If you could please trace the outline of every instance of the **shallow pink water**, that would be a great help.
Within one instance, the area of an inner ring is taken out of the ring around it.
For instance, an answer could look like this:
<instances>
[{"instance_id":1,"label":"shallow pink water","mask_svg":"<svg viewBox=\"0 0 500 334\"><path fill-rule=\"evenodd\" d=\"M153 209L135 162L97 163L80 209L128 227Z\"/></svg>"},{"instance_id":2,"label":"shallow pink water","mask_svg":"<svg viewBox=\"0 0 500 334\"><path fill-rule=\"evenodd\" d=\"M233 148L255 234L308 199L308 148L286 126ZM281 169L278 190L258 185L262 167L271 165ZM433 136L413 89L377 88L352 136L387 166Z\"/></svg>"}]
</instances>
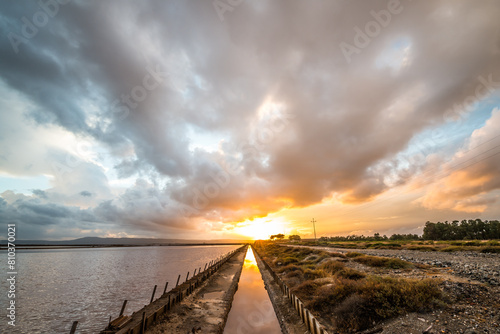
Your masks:
<instances>
[{"instance_id":1,"label":"shallow pink water","mask_svg":"<svg viewBox=\"0 0 500 334\"><path fill-rule=\"evenodd\" d=\"M192 274L196 268L203 268L206 263L239 247L235 245L219 246L179 246L133 247L40 250L27 250L19 251L17 258L19 264L16 297L16 328L7 325L6 317L7 309L3 307L7 301L7 294L0 293L1 312L0 333L19 334L46 333L69 333L73 321L78 321L77 334L96 334L106 327L110 314L114 319L119 313L124 299L129 301L124 313L128 315L149 303L154 285L158 285L155 298L159 297L162 293L166 282L169 282L168 290L175 286L177 275L181 273L181 284L185 279L188 271ZM7 261L0 261L0 291L7 291L6 271ZM0 255L6 258L7 254L1 251Z\"/></svg>"}]
</instances>

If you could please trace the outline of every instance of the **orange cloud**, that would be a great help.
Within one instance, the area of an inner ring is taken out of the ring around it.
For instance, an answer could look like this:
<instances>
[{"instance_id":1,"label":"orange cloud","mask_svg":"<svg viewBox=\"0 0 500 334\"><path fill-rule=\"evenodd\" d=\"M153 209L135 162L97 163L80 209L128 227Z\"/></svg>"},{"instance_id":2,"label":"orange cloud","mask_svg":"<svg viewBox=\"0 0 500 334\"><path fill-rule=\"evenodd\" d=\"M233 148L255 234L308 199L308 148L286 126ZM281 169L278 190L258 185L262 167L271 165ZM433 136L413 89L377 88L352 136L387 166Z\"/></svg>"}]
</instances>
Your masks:
<instances>
[{"instance_id":1,"label":"orange cloud","mask_svg":"<svg viewBox=\"0 0 500 334\"><path fill-rule=\"evenodd\" d=\"M484 212L489 206L497 201L497 196L493 192L500 188L500 146L497 139L500 128L500 109L494 109L491 117L483 127L473 132L466 148L457 152L452 160L443 166L443 171L449 174L431 186L423 197L418 200L421 205L430 209L449 209L466 212Z\"/></svg>"}]
</instances>

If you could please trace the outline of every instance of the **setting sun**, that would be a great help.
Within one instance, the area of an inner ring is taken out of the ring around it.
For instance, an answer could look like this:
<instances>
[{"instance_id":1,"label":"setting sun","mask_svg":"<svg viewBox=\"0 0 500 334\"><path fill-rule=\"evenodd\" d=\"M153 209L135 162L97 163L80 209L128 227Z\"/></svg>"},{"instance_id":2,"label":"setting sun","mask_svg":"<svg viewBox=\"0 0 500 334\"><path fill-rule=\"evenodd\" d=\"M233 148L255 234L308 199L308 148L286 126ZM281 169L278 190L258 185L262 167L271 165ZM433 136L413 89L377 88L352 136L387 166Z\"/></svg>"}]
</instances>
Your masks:
<instances>
[{"instance_id":1,"label":"setting sun","mask_svg":"<svg viewBox=\"0 0 500 334\"><path fill-rule=\"evenodd\" d=\"M235 230L237 234L251 238L255 240L262 239L267 239L274 234L285 233L285 227L286 223L283 221L275 220L271 220L263 218L257 218L253 220L248 220L244 222L238 224Z\"/></svg>"}]
</instances>

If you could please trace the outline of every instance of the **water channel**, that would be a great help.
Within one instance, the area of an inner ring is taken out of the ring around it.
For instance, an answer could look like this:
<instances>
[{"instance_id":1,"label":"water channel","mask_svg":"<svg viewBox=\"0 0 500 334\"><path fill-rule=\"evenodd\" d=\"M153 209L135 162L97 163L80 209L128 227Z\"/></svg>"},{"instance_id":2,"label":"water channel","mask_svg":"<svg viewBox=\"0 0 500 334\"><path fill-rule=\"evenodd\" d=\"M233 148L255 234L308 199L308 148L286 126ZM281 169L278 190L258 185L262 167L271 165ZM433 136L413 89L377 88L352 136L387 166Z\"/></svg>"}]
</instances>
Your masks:
<instances>
[{"instance_id":1,"label":"water channel","mask_svg":"<svg viewBox=\"0 0 500 334\"><path fill-rule=\"evenodd\" d=\"M280 334L281 331L279 323L265 287L251 247L249 247L247 251L237 291L235 294L231 309L229 313L227 322L224 330L224 334L244 334L248 333L257 334Z\"/></svg>"}]
</instances>

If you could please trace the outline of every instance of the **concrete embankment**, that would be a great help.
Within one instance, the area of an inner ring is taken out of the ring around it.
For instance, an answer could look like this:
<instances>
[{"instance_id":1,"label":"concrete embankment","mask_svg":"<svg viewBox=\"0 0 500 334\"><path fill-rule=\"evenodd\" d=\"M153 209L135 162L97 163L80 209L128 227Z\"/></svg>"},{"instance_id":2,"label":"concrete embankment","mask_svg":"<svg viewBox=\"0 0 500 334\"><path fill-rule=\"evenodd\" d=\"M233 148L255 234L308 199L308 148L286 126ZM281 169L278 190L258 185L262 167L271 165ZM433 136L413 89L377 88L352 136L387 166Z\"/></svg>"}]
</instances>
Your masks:
<instances>
[{"instance_id":1,"label":"concrete embankment","mask_svg":"<svg viewBox=\"0 0 500 334\"><path fill-rule=\"evenodd\" d=\"M197 333L222 333L224 328L234 295L237 289L241 273L247 247L244 247L221 266L219 270L195 290L178 304L157 321L157 323L144 333L151 334L170 333L174 334Z\"/></svg>"},{"instance_id":2,"label":"concrete embankment","mask_svg":"<svg viewBox=\"0 0 500 334\"><path fill-rule=\"evenodd\" d=\"M121 316L114 320L110 324L101 334L175 333L222 333L224 326L240 276L247 246L244 246L211 263L204 270L180 285L165 293L161 297L130 316Z\"/></svg>"}]
</instances>

